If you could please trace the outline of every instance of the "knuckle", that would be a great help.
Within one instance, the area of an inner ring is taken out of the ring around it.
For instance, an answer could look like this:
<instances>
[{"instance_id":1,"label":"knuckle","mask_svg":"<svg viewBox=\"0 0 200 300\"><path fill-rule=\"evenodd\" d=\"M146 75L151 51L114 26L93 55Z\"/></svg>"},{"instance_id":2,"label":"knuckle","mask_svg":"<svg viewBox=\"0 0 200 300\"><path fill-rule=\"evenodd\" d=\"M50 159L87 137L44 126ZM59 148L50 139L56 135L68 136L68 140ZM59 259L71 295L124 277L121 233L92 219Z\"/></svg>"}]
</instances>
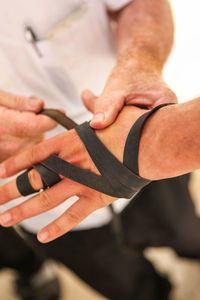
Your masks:
<instances>
[{"instance_id":1,"label":"knuckle","mask_svg":"<svg viewBox=\"0 0 200 300\"><path fill-rule=\"evenodd\" d=\"M16 124L15 131L16 136L24 137L28 136L28 127L26 123L21 120L22 121L17 120Z\"/></svg>"},{"instance_id":2,"label":"knuckle","mask_svg":"<svg viewBox=\"0 0 200 300\"><path fill-rule=\"evenodd\" d=\"M20 205L11 210L12 217L14 221L14 222L18 223L16 222L20 222L20 221L25 219L26 215L23 209L22 205Z\"/></svg>"},{"instance_id":3,"label":"knuckle","mask_svg":"<svg viewBox=\"0 0 200 300\"><path fill-rule=\"evenodd\" d=\"M55 237L57 237L64 233L63 226L61 226L58 222L54 222L49 228L49 230L50 236Z\"/></svg>"},{"instance_id":4,"label":"knuckle","mask_svg":"<svg viewBox=\"0 0 200 300\"><path fill-rule=\"evenodd\" d=\"M23 109L27 102L27 101L24 97L19 95L15 95L14 98L14 104L16 108L21 109L19 108Z\"/></svg>"},{"instance_id":5,"label":"knuckle","mask_svg":"<svg viewBox=\"0 0 200 300\"><path fill-rule=\"evenodd\" d=\"M98 193L98 196L96 198L96 209L102 208L107 206L111 204L114 200L114 198L110 196L105 196L104 194L100 193Z\"/></svg>"},{"instance_id":6,"label":"knuckle","mask_svg":"<svg viewBox=\"0 0 200 300\"><path fill-rule=\"evenodd\" d=\"M103 112L108 109L110 108L111 104L110 100L99 100L95 103L94 107L94 111L97 112Z\"/></svg>"},{"instance_id":7,"label":"knuckle","mask_svg":"<svg viewBox=\"0 0 200 300\"><path fill-rule=\"evenodd\" d=\"M78 212L74 212L73 210L69 211L68 210L67 216L68 222L73 224L77 224L79 223L81 218L80 219L80 214Z\"/></svg>"},{"instance_id":8,"label":"knuckle","mask_svg":"<svg viewBox=\"0 0 200 300\"><path fill-rule=\"evenodd\" d=\"M52 207L52 200L49 194L48 188L47 190L46 190L41 193L40 194L39 196L40 200L39 198L41 208L44 209L48 209Z\"/></svg>"}]
</instances>

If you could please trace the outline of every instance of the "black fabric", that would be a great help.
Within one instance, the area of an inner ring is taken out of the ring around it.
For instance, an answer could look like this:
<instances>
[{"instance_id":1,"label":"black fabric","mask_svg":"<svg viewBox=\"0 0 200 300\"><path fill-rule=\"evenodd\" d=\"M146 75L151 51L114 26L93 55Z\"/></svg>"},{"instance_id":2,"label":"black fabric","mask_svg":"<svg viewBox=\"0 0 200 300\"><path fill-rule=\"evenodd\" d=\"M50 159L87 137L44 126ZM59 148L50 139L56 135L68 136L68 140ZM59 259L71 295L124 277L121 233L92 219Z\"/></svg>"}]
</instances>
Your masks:
<instances>
[{"instance_id":1,"label":"black fabric","mask_svg":"<svg viewBox=\"0 0 200 300\"><path fill-rule=\"evenodd\" d=\"M0 227L0 268L10 268L14 269L22 274L26 276L30 276L37 272L43 263L45 258L42 254L37 253L30 247L27 244L15 231L13 228L8 228Z\"/></svg>"},{"instance_id":2,"label":"black fabric","mask_svg":"<svg viewBox=\"0 0 200 300\"><path fill-rule=\"evenodd\" d=\"M47 168L46 168L41 164L36 165L32 166L38 171L43 181L44 187L50 187L61 181L61 179L58 174L52 171L51 171Z\"/></svg>"},{"instance_id":3,"label":"black fabric","mask_svg":"<svg viewBox=\"0 0 200 300\"><path fill-rule=\"evenodd\" d=\"M33 169L34 168L31 168L29 169L23 173L18 176L16 180L16 184L18 188L18 189L23 196L27 196L31 194L33 194L37 192L39 192L39 190L35 190L30 183L28 176L29 171Z\"/></svg>"},{"instance_id":4,"label":"black fabric","mask_svg":"<svg viewBox=\"0 0 200 300\"><path fill-rule=\"evenodd\" d=\"M135 122L131 129L126 142L124 152L124 159L123 164L110 152L98 138L88 122L83 123L75 128L78 134L101 175L98 175L73 165L68 162L63 160L56 155L52 155L37 166L42 165L40 173L43 181L49 187L56 183L55 173L59 174L93 189L114 197L123 198L131 198L139 191L150 182L150 181L139 176L138 171L138 160L139 142L142 129L145 122L153 113L164 106L172 104L163 104L144 114ZM29 181L28 176L19 175L21 176L17 181L17 187L22 195L27 195L28 190L30 194L35 192L28 181ZM66 117L66 123L65 120L65 115L59 112L57 117L56 110L49 110L49 116L55 119L66 126L74 126L75 123L68 124L70 119ZM47 109L44 114L48 115ZM47 169L47 173L45 173L45 168ZM21 181L23 177L24 182Z\"/></svg>"},{"instance_id":5,"label":"black fabric","mask_svg":"<svg viewBox=\"0 0 200 300\"><path fill-rule=\"evenodd\" d=\"M108 226L101 228L88 231L70 233L68 237L61 238L54 242L47 245L39 244L34 235L26 232L29 238L35 243L36 247L40 249L41 254L45 254L49 258L53 258L69 266L74 271L84 280L93 287L110 299L115 300L167 300L170 287L169 281L156 273L151 264L144 258L142 254L134 251L127 253L122 253L116 245ZM42 265L36 263L38 257L32 255L28 246L21 240L19 243L19 237L15 234L13 235L9 229L0 228L0 239L5 241L0 250L0 266L14 268L18 271L22 271L29 276L34 272L36 266L40 267ZM12 251L5 251L8 247ZM101 242L105 239L105 243ZM28 269L31 272L27 273Z\"/></svg>"},{"instance_id":6,"label":"black fabric","mask_svg":"<svg viewBox=\"0 0 200 300\"><path fill-rule=\"evenodd\" d=\"M194 205L188 190L190 175L186 175L160 181L156 181L145 187L124 210L121 215L122 227L125 228L124 233L124 237L129 247L142 251L145 248L150 246L157 247L163 247L168 246L174 248L179 255L192 258L200 258L200 218L196 215Z\"/></svg>"}]
</instances>

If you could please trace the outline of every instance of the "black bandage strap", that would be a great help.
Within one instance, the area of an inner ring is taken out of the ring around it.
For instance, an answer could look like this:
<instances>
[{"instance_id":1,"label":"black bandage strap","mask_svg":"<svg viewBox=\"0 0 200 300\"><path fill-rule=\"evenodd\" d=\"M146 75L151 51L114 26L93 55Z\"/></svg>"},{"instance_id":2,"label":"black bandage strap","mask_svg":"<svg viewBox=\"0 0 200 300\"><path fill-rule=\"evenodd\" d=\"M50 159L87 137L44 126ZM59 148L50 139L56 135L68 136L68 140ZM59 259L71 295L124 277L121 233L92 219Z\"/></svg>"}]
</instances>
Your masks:
<instances>
[{"instance_id":1,"label":"black bandage strap","mask_svg":"<svg viewBox=\"0 0 200 300\"><path fill-rule=\"evenodd\" d=\"M53 171L50 170L41 164L36 164L38 165L34 165L29 169L17 177L16 182L18 189L23 196L26 196L39 192L39 190L35 190L30 183L28 176L29 171L33 169L33 168L37 170L39 173L41 177L43 184L43 189L45 189L54 185L60 181L61 181L61 179L58 174ZM67 129L71 129L75 127L77 124L63 113L60 111L53 109L44 109L39 113L45 115L53 119L61 125Z\"/></svg>"},{"instance_id":2,"label":"black bandage strap","mask_svg":"<svg viewBox=\"0 0 200 300\"><path fill-rule=\"evenodd\" d=\"M94 131L87 122L80 125L75 128L78 134L85 146L94 163L101 175L95 174L87 170L78 167L60 158L56 155L52 155L48 158L36 166L33 166L40 172L43 182L49 187L60 181L60 177L56 174L59 174L98 191L111 196L121 198L130 198L151 181L140 177L138 173L138 160L139 142L142 129L145 122L154 112L160 108L170 104L165 104L157 107L141 116L132 127L129 133L125 146L123 164L112 154L98 138ZM24 191L32 193L33 189L28 181L28 175L24 176L25 181L23 187L22 179L18 180L19 184L17 184L19 190L24 196ZM51 110L51 114L49 116L59 122L59 115L62 114L62 122L65 128L67 127L65 120L64 114L55 110ZM45 110L45 114L48 115L48 110ZM74 126L73 121L70 126Z\"/></svg>"},{"instance_id":3,"label":"black bandage strap","mask_svg":"<svg viewBox=\"0 0 200 300\"><path fill-rule=\"evenodd\" d=\"M167 106L175 104L173 103L165 103L167 104L162 104L147 112L137 119L130 131L127 138L124 150L123 160L123 164L128 167L131 171L139 176L138 160L139 146L140 138L143 127L146 120L155 112L161 108Z\"/></svg>"},{"instance_id":4,"label":"black bandage strap","mask_svg":"<svg viewBox=\"0 0 200 300\"><path fill-rule=\"evenodd\" d=\"M45 167L41 164L38 164L33 166L39 173L42 179L44 186L44 188L50 187L61 181L61 179L58 174L52 171L51 171Z\"/></svg>"},{"instance_id":5,"label":"black bandage strap","mask_svg":"<svg viewBox=\"0 0 200 300\"><path fill-rule=\"evenodd\" d=\"M29 171L34 168L31 168L29 169L23 173L18 176L16 180L16 184L20 193L22 194L20 195L26 196L37 192L39 192L35 190L30 183L28 176Z\"/></svg>"}]
</instances>

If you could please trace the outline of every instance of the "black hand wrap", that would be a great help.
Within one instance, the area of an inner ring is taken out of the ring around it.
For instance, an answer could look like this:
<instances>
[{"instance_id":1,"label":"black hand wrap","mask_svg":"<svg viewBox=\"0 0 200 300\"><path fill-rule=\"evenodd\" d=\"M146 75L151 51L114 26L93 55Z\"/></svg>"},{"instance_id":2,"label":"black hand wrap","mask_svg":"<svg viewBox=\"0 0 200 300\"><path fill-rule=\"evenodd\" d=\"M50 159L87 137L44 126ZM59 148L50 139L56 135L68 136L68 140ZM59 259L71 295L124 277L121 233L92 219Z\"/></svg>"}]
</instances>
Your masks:
<instances>
[{"instance_id":1,"label":"black hand wrap","mask_svg":"<svg viewBox=\"0 0 200 300\"><path fill-rule=\"evenodd\" d=\"M148 111L139 118L132 127L127 138L124 150L123 160L123 164L110 152L98 138L93 130L87 122L75 127L75 129L83 142L89 154L101 175L95 174L87 170L78 167L60 158L56 155L52 155L41 163L33 167L40 173L44 186L44 188L52 186L61 180L58 174L82 184L93 189L108 195L119 198L130 198L150 182L150 181L139 176L138 165L138 158L140 135L145 121L156 111L162 107L170 104L171 103L158 106L152 110ZM36 192L31 185L28 178L28 170L22 174L17 178L17 186L21 194L25 196ZM70 129L75 126L75 123L60 112L55 110L44 110L42 113L49 116L62 124L65 128Z\"/></svg>"}]
</instances>

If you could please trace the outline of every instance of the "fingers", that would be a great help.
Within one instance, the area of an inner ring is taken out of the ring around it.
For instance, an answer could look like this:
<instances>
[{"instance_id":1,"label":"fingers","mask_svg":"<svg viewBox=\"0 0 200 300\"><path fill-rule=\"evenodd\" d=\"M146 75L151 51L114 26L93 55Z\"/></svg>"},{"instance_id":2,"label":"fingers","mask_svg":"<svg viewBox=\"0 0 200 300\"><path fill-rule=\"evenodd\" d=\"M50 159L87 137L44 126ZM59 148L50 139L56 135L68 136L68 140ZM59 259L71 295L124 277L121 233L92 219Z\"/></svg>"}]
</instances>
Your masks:
<instances>
[{"instance_id":1,"label":"fingers","mask_svg":"<svg viewBox=\"0 0 200 300\"><path fill-rule=\"evenodd\" d=\"M0 105L11 109L22 111L26 111L39 112L43 107L43 100L39 99L38 99L35 97L34 96L29 98L20 95L16 95L0 90Z\"/></svg>"},{"instance_id":2,"label":"fingers","mask_svg":"<svg viewBox=\"0 0 200 300\"><path fill-rule=\"evenodd\" d=\"M81 197L78 201L73 204L64 214L39 232L38 235L38 240L43 243L49 242L63 235L75 227L83 220L92 213L99 208L98 203L93 199L85 197Z\"/></svg>"},{"instance_id":3,"label":"fingers","mask_svg":"<svg viewBox=\"0 0 200 300\"><path fill-rule=\"evenodd\" d=\"M52 154L57 153L59 153L61 145L61 138L62 134L59 135L55 137L44 141L37 145L33 146L33 147L10 158L0 164L0 177L3 178L11 176L21 171L30 167L34 164L36 164L44 160ZM0 190L1 192L1 187Z\"/></svg>"},{"instance_id":4,"label":"fingers","mask_svg":"<svg viewBox=\"0 0 200 300\"><path fill-rule=\"evenodd\" d=\"M0 205L4 204L14 199L16 199L22 196L19 191L16 184L16 180L15 179L0 187ZM28 174L29 181L31 185L35 190L39 190L43 188L43 182L42 182L40 174L34 169L32 169Z\"/></svg>"},{"instance_id":5,"label":"fingers","mask_svg":"<svg viewBox=\"0 0 200 300\"><path fill-rule=\"evenodd\" d=\"M166 87L165 86L162 90L152 91L151 93L147 92L142 94L129 94L126 98L126 104L129 105L136 105L142 107L147 107L150 109L151 109L161 104L170 103L177 103L177 98L174 92L168 88Z\"/></svg>"},{"instance_id":6,"label":"fingers","mask_svg":"<svg viewBox=\"0 0 200 300\"><path fill-rule=\"evenodd\" d=\"M78 191L77 187L74 183L67 179L63 179L62 181L56 184L52 187L42 192L28 200L13 208L7 211L0 215L0 221L1 225L6 227L11 226L24 220L32 217L47 211L57 206L63 202L63 201L72 196Z\"/></svg>"},{"instance_id":7,"label":"fingers","mask_svg":"<svg viewBox=\"0 0 200 300\"><path fill-rule=\"evenodd\" d=\"M22 112L9 109L8 109L4 107L0 107L0 134L8 134L13 136L22 137L34 137L43 133L56 127L57 123L48 117L47 116L39 115L34 114L36 113L28 112Z\"/></svg>"},{"instance_id":8,"label":"fingers","mask_svg":"<svg viewBox=\"0 0 200 300\"><path fill-rule=\"evenodd\" d=\"M59 134L54 137L44 141L16 155L11 157L5 161L0 164L0 178L4 178L9 177L21 171L30 167L35 164L39 163L47 158L53 154L60 154L62 159L62 151L60 150L66 149L65 158L67 161L68 156L73 157L73 154L76 149L82 146L80 139L74 130L69 130L69 131ZM71 158L70 162L73 163L73 161ZM80 148L83 149L85 148Z\"/></svg>"}]
</instances>

